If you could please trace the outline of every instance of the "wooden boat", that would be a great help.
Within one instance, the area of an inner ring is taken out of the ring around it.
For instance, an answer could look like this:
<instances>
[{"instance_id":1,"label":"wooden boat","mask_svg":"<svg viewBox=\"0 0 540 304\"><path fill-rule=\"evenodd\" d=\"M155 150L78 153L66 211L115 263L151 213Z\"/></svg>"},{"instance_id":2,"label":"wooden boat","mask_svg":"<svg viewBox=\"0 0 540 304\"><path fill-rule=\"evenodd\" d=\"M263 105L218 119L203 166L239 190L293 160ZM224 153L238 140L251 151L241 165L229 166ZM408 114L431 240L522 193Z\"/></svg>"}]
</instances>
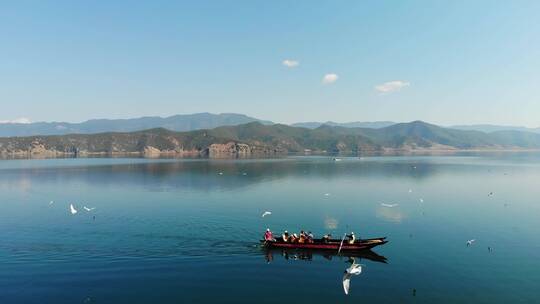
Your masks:
<instances>
[{"instance_id":1,"label":"wooden boat","mask_svg":"<svg viewBox=\"0 0 540 304\"><path fill-rule=\"evenodd\" d=\"M319 239L315 239L312 243L284 242L282 238L280 237L273 241L268 241L260 240L264 247L271 248L294 248L301 249L324 250L349 251L353 251L370 249L377 246L382 245L387 243L386 237L357 240L353 244L349 244L347 240L343 241L339 239L330 239L326 241Z\"/></svg>"}]
</instances>

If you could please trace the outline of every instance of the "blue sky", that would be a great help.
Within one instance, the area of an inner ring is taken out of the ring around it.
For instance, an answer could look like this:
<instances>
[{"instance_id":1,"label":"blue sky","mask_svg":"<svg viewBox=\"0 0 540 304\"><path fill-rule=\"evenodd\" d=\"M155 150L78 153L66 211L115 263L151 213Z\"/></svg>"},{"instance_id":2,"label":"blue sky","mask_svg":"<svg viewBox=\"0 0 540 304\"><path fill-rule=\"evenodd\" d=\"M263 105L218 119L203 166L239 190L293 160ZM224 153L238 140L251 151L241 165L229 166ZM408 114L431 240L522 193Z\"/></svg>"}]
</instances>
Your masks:
<instances>
[{"instance_id":1,"label":"blue sky","mask_svg":"<svg viewBox=\"0 0 540 304\"><path fill-rule=\"evenodd\" d=\"M373 121L377 120L410 121L419 119L444 125L482 123L540 126L540 1L255 1L149 1L145 3L138 1L14 1L0 5L0 121L27 118L33 121L81 121L93 118L122 118L155 115L163 116L199 112L234 112L285 123L301 121ZM289 59L289 67L282 63Z\"/></svg>"}]
</instances>

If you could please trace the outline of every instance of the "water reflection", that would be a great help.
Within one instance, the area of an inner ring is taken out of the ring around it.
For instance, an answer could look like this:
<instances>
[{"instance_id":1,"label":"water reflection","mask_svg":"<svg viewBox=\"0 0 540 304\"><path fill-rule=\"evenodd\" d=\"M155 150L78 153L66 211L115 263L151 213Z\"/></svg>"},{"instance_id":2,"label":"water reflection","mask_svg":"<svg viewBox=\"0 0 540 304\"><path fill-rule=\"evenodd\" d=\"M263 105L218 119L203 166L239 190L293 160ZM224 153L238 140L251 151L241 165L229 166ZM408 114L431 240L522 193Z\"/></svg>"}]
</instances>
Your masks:
<instances>
[{"instance_id":1,"label":"water reflection","mask_svg":"<svg viewBox=\"0 0 540 304\"><path fill-rule=\"evenodd\" d=\"M249 161L174 160L155 162L144 162L136 161L129 163L119 159L117 164L111 161L101 164L91 159L86 160L79 160L71 166L43 165L53 160L37 160L17 166L16 163L1 163L0 172L0 184L4 184L11 180L20 180L30 175L41 183L88 183L96 185L146 185L147 188L160 191L179 188L196 189L205 191L217 189L233 190L261 183L285 178L320 179L331 179L337 177L343 178L352 177L363 179L378 177L397 179L404 177L415 179L424 179L442 172L441 163L424 163L411 166L419 161L413 158L388 161L349 159L337 163L328 158L306 160L290 158L284 159ZM452 166L453 170L459 170L460 166L450 162L447 166Z\"/></svg>"},{"instance_id":2,"label":"water reflection","mask_svg":"<svg viewBox=\"0 0 540 304\"><path fill-rule=\"evenodd\" d=\"M387 257L378 254L371 250L364 250L348 252L339 254L334 250L317 250L295 249L266 248L263 250L267 264L273 262L275 257L280 257L286 260L301 261L323 260L330 261L337 259L341 260L345 257L350 261L360 261L363 259L375 262L383 263L387 264Z\"/></svg>"},{"instance_id":3,"label":"water reflection","mask_svg":"<svg viewBox=\"0 0 540 304\"><path fill-rule=\"evenodd\" d=\"M376 209L376 216L390 222L399 223L401 223L407 216L404 212L397 208L389 208L382 206L381 206Z\"/></svg>"},{"instance_id":4,"label":"water reflection","mask_svg":"<svg viewBox=\"0 0 540 304\"><path fill-rule=\"evenodd\" d=\"M365 302L396 303L414 300L420 303L431 303L447 297L455 302L468 302L484 289L479 302L494 303L537 302L539 235L540 157L528 166L522 160L494 162L490 159L408 158L336 161L312 158L286 160L236 161L184 160L163 162L122 160L41 160L0 162L0 228L2 235L0 246L0 303L30 303L37 302L79 303L88 296L100 302L148 303L159 297L165 303L215 303L217 293L221 302L249 303L256 299L260 303L290 302L307 303ZM372 250L352 253L318 252L259 248L257 241L265 228L298 231L307 227L318 233L331 233L341 238L342 232L355 230L360 235L388 235L393 245L374 249L392 259L390 263ZM345 299L343 283L344 273L354 263L362 266L362 274L351 276L349 295ZM71 201L81 211L75 215L68 213ZM478 243L467 248L465 241L474 237ZM65 282L71 283L70 293L59 287ZM269 286L280 292L265 296ZM89 214L83 209L84 205L97 208ZM272 216L260 217L265 210L272 210Z\"/></svg>"},{"instance_id":5,"label":"water reflection","mask_svg":"<svg viewBox=\"0 0 540 304\"><path fill-rule=\"evenodd\" d=\"M331 217L327 217L324 221L324 227L328 230L336 230L338 226L339 222L336 218Z\"/></svg>"},{"instance_id":6,"label":"water reflection","mask_svg":"<svg viewBox=\"0 0 540 304\"><path fill-rule=\"evenodd\" d=\"M335 251L323 250L288 249L276 249L264 248L265 261L270 264L270 263L274 262L274 259L279 257L287 261L306 261L311 262L316 260L329 262L336 261L342 261L346 257L346 262L349 266L343 271L342 284L345 295L349 295L351 281L352 277L362 274L362 259L374 262L387 264L387 258L378 254L371 250L364 250L360 251L343 253L339 254Z\"/></svg>"}]
</instances>

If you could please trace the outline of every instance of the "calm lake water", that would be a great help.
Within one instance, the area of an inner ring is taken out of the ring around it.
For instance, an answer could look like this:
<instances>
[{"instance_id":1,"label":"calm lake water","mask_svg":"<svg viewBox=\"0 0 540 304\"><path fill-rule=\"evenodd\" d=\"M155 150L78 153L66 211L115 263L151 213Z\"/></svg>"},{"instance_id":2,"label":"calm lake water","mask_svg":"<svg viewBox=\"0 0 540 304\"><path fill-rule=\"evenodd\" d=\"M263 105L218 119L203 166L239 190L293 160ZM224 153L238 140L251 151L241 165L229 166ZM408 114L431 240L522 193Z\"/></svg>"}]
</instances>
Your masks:
<instances>
[{"instance_id":1,"label":"calm lake water","mask_svg":"<svg viewBox=\"0 0 540 304\"><path fill-rule=\"evenodd\" d=\"M540 154L510 153L484 155L344 158L337 162L328 157L295 157L272 160L179 160L99 159L1 160L0 167L0 303L354 303L373 301L384 303L526 303L540 302ZM362 237L387 236L390 242L355 260L363 266L361 274L352 278L349 296L344 294L342 283L343 272L350 265L347 257L267 252L257 245L266 226L277 232L310 230L319 235L329 232L338 237L351 230ZM69 212L70 202L79 210L74 216ZM465 246L469 239L476 239L472 246ZM96 208L87 213L82 206ZM260 218L267 209L272 215ZM381 203L399 205L385 208Z\"/></svg>"}]
</instances>

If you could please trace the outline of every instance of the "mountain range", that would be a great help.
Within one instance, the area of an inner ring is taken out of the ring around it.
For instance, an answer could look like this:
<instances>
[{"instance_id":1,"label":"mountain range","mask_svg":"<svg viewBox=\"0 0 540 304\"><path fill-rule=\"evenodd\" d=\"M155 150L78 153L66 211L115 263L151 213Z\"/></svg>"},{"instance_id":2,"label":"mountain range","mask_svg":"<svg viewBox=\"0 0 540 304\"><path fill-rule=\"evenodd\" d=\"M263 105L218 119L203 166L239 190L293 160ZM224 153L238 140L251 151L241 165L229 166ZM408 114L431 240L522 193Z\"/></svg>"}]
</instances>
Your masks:
<instances>
[{"instance_id":1,"label":"mountain range","mask_svg":"<svg viewBox=\"0 0 540 304\"><path fill-rule=\"evenodd\" d=\"M174 131L189 131L214 128L224 126L232 126L254 122L258 122L266 125L275 124L270 121L255 118L241 114L229 113L216 114L208 113L198 113L194 114L176 115L168 117L144 117L128 119L94 119L79 123L57 122L11 123L0 123L0 137L46 135L87 134L110 132L131 132L157 128L162 128ZM291 126L315 129L324 125L349 128L368 128L375 129L384 128L396 124L396 122L388 121L360 122L361 121L341 123L330 121L324 122L303 122L290 124ZM511 126L485 125L459 125L447 127L453 129L475 131L479 131L487 133L498 131L515 131L540 133L540 128L530 128Z\"/></svg>"},{"instance_id":2,"label":"mountain range","mask_svg":"<svg viewBox=\"0 0 540 304\"><path fill-rule=\"evenodd\" d=\"M0 123L0 137L43 135L85 134L111 132L130 132L156 128L163 128L174 131L189 131L203 129L209 129L224 126L229 126L243 124L251 122L259 122L263 124L272 124L272 122L257 119L242 114L226 113L219 114L203 113L195 113L197 114L176 115L164 118L160 117L145 117L129 119L94 119L79 123L55 122L13 123Z\"/></svg>"},{"instance_id":3,"label":"mountain range","mask_svg":"<svg viewBox=\"0 0 540 304\"><path fill-rule=\"evenodd\" d=\"M382 128L349 128L323 125L314 129L303 128L280 124L266 125L258 122L185 132L177 132L161 128L132 132L112 132L93 134L78 134L0 138L0 154L4 156L28 157L39 156L49 157L62 156L79 156L100 154L104 155L129 154L151 156L193 156L230 157L260 155L271 155L291 153L351 153L437 151L468 150L475 149L493 150L508 149L540 149L540 134L516 131L498 131L489 133L445 128L420 121L401 123Z\"/></svg>"},{"instance_id":4,"label":"mountain range","mask_svg":"<svg viewBox=\"0 0 540 304\"><path fill-rule=\"evenodd\" d=\"M292 126L303 127L313 129L317 128L323 125L337 126L349 128L375 128L375 129L387 127L398 123L390 121L359 122L361 121L353 122L340 123L329 121L326 122L304 122L291 124ZM478 131L488 133L499 131L514 131L527 132L540 133L540 128L529 128L517 126L508 126L485 124L475 124L471 125L456 125L446 127L448 128L460 130Z\"/></svg>"}]
</instances>

